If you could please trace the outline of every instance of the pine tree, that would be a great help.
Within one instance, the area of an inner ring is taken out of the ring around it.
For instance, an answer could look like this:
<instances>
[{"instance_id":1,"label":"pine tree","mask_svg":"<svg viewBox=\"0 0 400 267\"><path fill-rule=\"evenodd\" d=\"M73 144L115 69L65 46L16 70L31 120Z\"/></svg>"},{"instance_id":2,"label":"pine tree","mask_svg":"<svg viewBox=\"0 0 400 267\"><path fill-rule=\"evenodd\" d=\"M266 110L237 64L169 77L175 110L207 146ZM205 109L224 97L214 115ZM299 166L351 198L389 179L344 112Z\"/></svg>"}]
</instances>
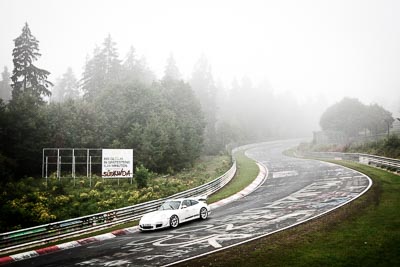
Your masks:
<instances>
[{"instance_id":1,"label":"pine tree","mask_svg":"<svg viewBox=\"0 0 400 267\"><path fill-rule=\"evenodd\" d=\"M100 52L100 48L96 47L93 54L93 57L87 59L84 69L83 77L81 81L81 88L84 93L84 97L86 100L90 100L100 93L99 92L105 88L105 82L104 69L103 71L104 65L104 59Z\"/></svg>"},{"instance_id":2,"label":"pine tree","mask_svg":"<svg viewBox=\"0 0 400 267\"><path fill-rule=\"evenodd\" d=\"M204 140L205 140L205 149L206 153L213 154L218 153L221 148L217 146L216 135L217 110L216 101L216 93L217 89L215 85L213 77L211 72L211 68L205 56L203 54L195 65L190 84L199 100L205 117L206 124Z\"/></svg>"},{"instance_id":3,"label":"pine tree","mask_svg":"<svg viewBox=\"0 0 400 267\"><path fill-rule=\"evenodd\" d=\"M164 74L163 80L179 80L181 79L181 75L177 66L176 67L176 63L172 53L171 53L168 59L167 60L167 65L165 69Z\"/></svg>"},{"instance_id":4,"label":"pine tree","mask_svg":"<svg viewBox=\"0 0 400 267\"><path fill-rule=\"evenodd\" d=\"M126 83L139 83L144 85L149 86L157 79L154 74L148 67L146 61L144 57L138 59L135 50L133 46L131 46L128 52L125 60L122 65L123 73L121 80Z\"/></svg>"},{"instance_id":5,"label":"pine tree","mask_svg":"<svg viewBox=\"0 0 400 267\"><path fill-rule=\"evenodd\" d=\"M79 89L78 82L72 69L73 68L68 68L66 73L64 74L63 74L62 78L58 80L54 88L54 90L52 96L52 100L56 102L63 102L66 100L71 99L75 99L79 98Z\"/></svg>"},{"instance_id":6,"label":"pine tree","mask_svg":"<svg viewBox=\"0 0 400 267\"><path fill-rule=\"evenodd\" d=\"M200 155L203 143L205 122L199 101L196 97L190 85L182 80L179 70L171 53L167 61L163 79L161 81L161 88L162 98L165 100L168 107L173 113L174 120L168 126L169 138L166 148L167 153L164 153L164 159L162 163L166 165L168 169L174 168L178 170L186 167L185 163L193 163Z\"/></svg>"},{"instance_id":7,"label":"pine tree","mask_svg":"<svg viewBox=\"0 0 400 267\"><path fill-rule=\"evenodd\" d=\"M81 86L84 96L86 100L92 100L100 94L108 86L116 83L120 80L121 72L121 65L120 61L118 57L117 49L115 47L116 43L112 41L111 37L109 34L108 37L104 40L102 48L97 47L95 48L93 58L87 60L84 70L83 77L81 81Z\"/></svg>"},{"instance_id":8,"label":"pine tree","mask_svg":"<svg viewBox=\"0 0 400 267\"><path fill-rule=\"evenodd\" d=\"M10 72L9 74L8 69L5 65L4 70L1 75L2 76L2 80L0 82L0 98L5 102L9 101L11 98L11 93L12 89L10 85Z\"/></svg>"},{"instance_id":9,"label":"pine tree","mask_svg":"<svg viewBox=\"0 0 400 267\"><path fill-rule=\"evenodd\" d=\"M125 60L123 63L123 67L126 71L131 72L135 71L135 67L136 68L138 63L136 57L136 52L134 47L132 46L131 46L128 52Z\"/></svg>"},{"instance_id":10,"label":"pine tree","mask_svg":"<svg viewBox=\"0 0 400 267\"><path fill-rule=\"evenodd\" d=\"M108 35L106 39L104 40L103 44L103 48L101 52L101 53L104 58L104 62L105 66L104 65L105 76L108 83L118 82L119 78L121 65L121 61L118 58L118 51L117 53L116 43L112 40L111 35Z\"/></svg>"},{"instance_id":11,"label":"pine tree","mask_svg":"<svg viewBox=\"0 0 400 267\"><path fill-rule=\"evenodd\" d=\"M13 89L12 94L13 99L19 97L23 92L34 98L36 103L40 104L44 102L42 98L44 96L50 96L51 94L49 87L53 85L47 78L50 73L46 70L38 68L33 64L41 55L39 52L39 41L32 35L27 22L22 30L22 34L14 40L15 46L12 53L14 66L11 85Z\"/></svg>"}]
</instances>

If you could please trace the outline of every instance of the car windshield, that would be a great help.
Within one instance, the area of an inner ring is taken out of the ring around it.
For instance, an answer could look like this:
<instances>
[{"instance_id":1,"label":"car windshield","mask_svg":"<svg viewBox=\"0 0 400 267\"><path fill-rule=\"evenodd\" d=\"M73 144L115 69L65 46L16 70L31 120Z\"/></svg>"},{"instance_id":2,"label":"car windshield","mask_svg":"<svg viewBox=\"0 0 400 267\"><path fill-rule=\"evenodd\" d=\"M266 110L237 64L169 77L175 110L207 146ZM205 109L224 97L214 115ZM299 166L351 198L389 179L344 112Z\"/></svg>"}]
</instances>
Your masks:
<instances>
[{"instance_id":1,"label":"car windshield","mask_svg":"<svg viewBox=\"0 0 400 267\"><path fill-rule=\"evenodd\" d=\"M179 208L181 201L168 201L164 203L159 209L160 210L174 210L179 209Z\"/></svg>"}]
</instances>

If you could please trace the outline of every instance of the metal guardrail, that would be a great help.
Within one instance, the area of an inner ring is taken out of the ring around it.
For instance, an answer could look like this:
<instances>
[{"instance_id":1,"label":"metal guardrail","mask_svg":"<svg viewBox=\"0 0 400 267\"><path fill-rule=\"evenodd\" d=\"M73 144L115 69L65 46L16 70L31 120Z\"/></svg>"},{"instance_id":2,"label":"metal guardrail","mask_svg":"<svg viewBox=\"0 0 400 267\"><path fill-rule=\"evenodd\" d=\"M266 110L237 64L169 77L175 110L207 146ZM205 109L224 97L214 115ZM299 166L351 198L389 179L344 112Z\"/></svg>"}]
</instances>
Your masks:
<instances>
[{"instance_id":1,"label":"metal guardrail","mask_svg":"<svg viewBox=\"0 0 400 267\"><path fill-rule=\"evenodd\" d=\"M367 154L359 153L351 153L329 152L302 152L301 155L308 157L326 158L333 159L340 159L358 162L363 164L370 165L390 170L391 171L400 172L400 160L396 159L379 156Z\"/></svg>"},{"instance_id":2,"label":"metal guardrail","mask_svg":"<svg viewBox=\"0 0 400 267\"><path fill-rule=\"evenodd\" d=\"M378 167L384 168L393 171L400 172L400 160L391 158L377 156L373 155L363 154L359 154L359 162L362 163L370 165L374 165Z\"/></svg>"},{"instance_id":3,"label":"metal guardrail","mask_svg":"<svg viewBox=\"0 0 400 267\"><path fill-rule=\"evenodd\" d=\"M8 253L20 249L28 248L36 245L43 244L62 239L79 235L83 233L88 233L115 225L139 219L144 214L151 211L157 210L160 205L167 199L209 195L219 190L232 179L236 172L236 161L234 161L231 168L224 174L217 178L205 184L198 187L181 192L165 198L142 203L135 205L77 218L47 224L0 234L0 253Z\"/></svg>"}]
</instances>

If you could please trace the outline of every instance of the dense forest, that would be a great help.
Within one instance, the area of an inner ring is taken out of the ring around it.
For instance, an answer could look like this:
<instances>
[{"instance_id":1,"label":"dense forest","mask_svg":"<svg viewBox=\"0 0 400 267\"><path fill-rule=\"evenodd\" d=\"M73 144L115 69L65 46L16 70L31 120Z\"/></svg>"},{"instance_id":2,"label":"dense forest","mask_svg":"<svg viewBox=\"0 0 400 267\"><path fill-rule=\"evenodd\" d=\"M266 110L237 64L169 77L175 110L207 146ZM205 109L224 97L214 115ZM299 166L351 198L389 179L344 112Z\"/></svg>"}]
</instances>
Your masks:
<instances>
[{"instance_id":1,"label":"dense forest","mask_svg":"<svg viewBox=\"0 0 400 267\"><path fill-rule=\"evenodd\" d=\"M133 48L124 62L120 62L116 46L109 35L104 41L103 45L95 50L92 58L87 60L82 80L78 81L70 68L56 83L51 93L52 83L48 81L49 72L34 65L34 61L40 56L37 40L31 33L27 23L21 35L15 40L14 59L14 68L11 78L12 95L8 102L2 101L0 105L1 140L0 155L0 174L3 181L13 178L18 179L26 175L38 175L41 169L41 149L47 147L132 148L134 152L134 165L139 163L156 172L165 172L169 170L179 170L192 163L199 157L203 146L204 118L199 102L189 85L175 75L176 67L172 59L167 64L164 77L160 80L156 80L153 74L141 61L136 59ZM7 82L8 73L4 73L2 84L2 92Z\"/></svg>"},{"instance_id":2,"label":"dense forest","mask_svg":"<svg viewBox=\"0 0 400 267\"><path fill-rule=\"evenodd\" d=\"M83 72L78 79L71 67L66 69L66 73L51 83L50 71L42 69L35 65L40 55L39 44L26 22L21 33L14 41L12 73L5 66L0 83L0 134L2 142L0 148L0 174L2 182L12 179L19 179L25 176L36 176L40 174L42 149L46 147L95 148L132 148L134 152L134 165L141 164L152 171L161 173L174 172L191 165L201 154L217 154L226 149L229 144L246 143L274 138L309 135L314 125L310 121L317 116L310 106L300 106L291 94L275 94L268 83L253 85L249 78L244 77L241 81L234 80L229 89L214 79L211 67L205 55L202 55L194 66L192 75L186 82L182 77L172 54L167 60L163 77L158 78L148 66L143 56L138 56L133 46L122 60L117 47L110 34L106 37L101 45L95 47L91 55L87 56Z\"/></svg>"}]
</instances>

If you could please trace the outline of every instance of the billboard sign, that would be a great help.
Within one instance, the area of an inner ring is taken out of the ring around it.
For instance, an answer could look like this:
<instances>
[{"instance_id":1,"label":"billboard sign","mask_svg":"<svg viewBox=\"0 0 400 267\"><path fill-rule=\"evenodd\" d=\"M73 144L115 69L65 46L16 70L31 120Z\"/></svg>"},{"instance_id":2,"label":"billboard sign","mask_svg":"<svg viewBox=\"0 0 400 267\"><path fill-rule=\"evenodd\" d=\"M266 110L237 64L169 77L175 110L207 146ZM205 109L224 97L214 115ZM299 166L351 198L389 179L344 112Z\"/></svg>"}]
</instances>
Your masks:
<instances>
[{"instance_id":1,"label":"billboard sign","mask_svg":"<svg viewBox=\"0 0 400 267\"><path fill-rule=\"evenodd\" d=\"M102 178L133 178L133 163L132 165L133 157L133 149L102 149Z\"/></svg>"}]
</instances>

